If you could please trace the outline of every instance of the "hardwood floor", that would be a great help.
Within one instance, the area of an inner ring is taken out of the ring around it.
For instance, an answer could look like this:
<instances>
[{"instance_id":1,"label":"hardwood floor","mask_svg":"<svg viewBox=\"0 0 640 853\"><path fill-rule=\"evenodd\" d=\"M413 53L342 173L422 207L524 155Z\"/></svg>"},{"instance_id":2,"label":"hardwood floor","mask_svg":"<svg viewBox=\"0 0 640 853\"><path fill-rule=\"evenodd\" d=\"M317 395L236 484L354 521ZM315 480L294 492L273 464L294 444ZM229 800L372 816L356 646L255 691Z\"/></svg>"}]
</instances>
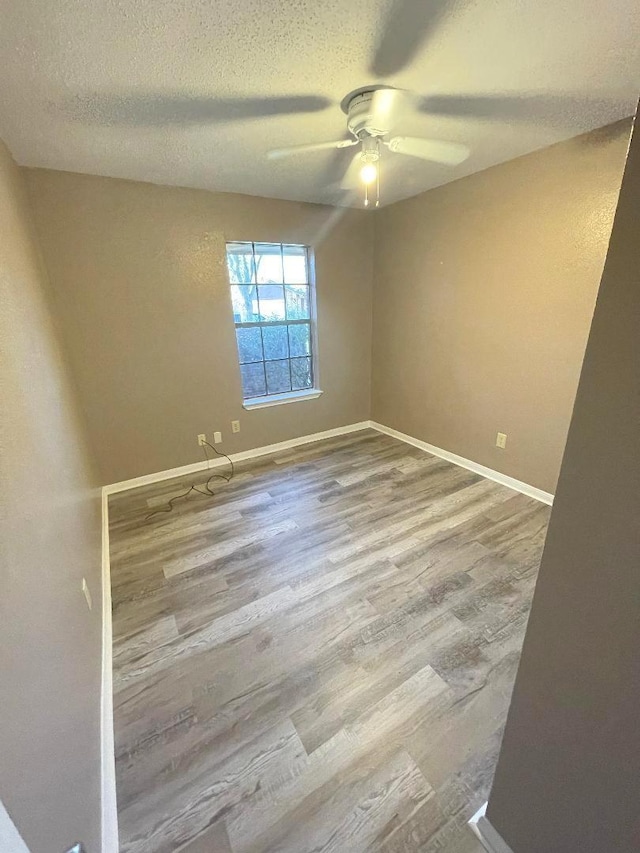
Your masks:
<instances>
[{"instance_id":1,"label":"hardwood floor","mask_svg":"<svg viewBox=\"0 0 640 853\"><path fill-rule=\"evenodd\" d=\"M546 506L369 429L245 463L229 485L218 481L214 499L195 495L177 503L173 512L143 519L193 478L173 480L110 498L111 563L114 611L114 686L119 816L122 852L244 853L273 851L354 853L358 851L475 853L480 850L465 823L488 795L550 512Z\"/></svg>"}]
</instances>

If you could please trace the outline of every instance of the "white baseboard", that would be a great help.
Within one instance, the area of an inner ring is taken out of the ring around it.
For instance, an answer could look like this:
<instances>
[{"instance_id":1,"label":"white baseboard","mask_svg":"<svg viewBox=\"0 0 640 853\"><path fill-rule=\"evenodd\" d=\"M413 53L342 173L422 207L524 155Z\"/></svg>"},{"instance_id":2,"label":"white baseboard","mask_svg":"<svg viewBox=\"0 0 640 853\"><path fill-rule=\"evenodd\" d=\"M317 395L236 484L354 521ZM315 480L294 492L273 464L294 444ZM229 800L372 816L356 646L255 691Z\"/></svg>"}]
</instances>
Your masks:
<instances>
[{"instance_id":1,"label":"white baseboard","mask_svg":"<svg viewBox=\"0 0 640 853\"><path fill-rule=\"evenodd\" d=\"M0 799L0 850L3 853L29 853L29 849L20 834L3 804Z\"/></svg>"},{"instance_id":2,"label":"white baseboard","mask_svg":"<svg viewBox=\"0 0 640 853\"><path fill-rule=\"evenodd\" d=\"M297 447L306 444L370 428L395 438L425 451L548 505L553 505L554 495L453 453L374 421L364 421L356 423L232 454L229 457L235 462L246 460ZM104 486L104 494L108 495L203 471L227 464L225 458L216 458L207 462L203 461L134 478Z\"/></svg>"},{"instance_id":3,"label":"white baseboard","mask_svg":"<svg viewBox=\"0 0 640 853\"><path fill-rule=\"evenodd\" d=\"M514 853L509 846L495 829L486 816L487 802L473 816L468 823L471 830L478 838L482 844L489 853Z\"/></svg>"},{"instance_id":4,"label":"white baseboard","mask_svg":"<svg viewBox=\"0 0 640 853\"><path fill-rule=\"evenodd\" d=\"M370 428L372 424L368 421L364 421L311 434L229 455L233 462L237 462L266 455L322 440ZM218 458L207 461L203 461L111 484L104 487L104 492L108 495L198 472L228 464L225 458Z\"/></svg>"},{"instance_id":5,"label":"white baseboard","mask_svg":"<svg viewBox=\"0 0 640 853\"><path fill-rule=\"evenodd\" d=\"M113 722L112 657L112 609L110 571L108 503L108 492L103 487L102 492L102 660L101 697L101 853L118 853L119 848L118 835L118 820L116 790L114 731Z\"/></svg>"},{"instance_id":6,"label":"white baseboard","mask_svg":"<svg viewBox=\"0 0 640 853\"><path fill-rule=\"evenodd\" d=\"M548 505L552 505L554 496L549 493L535 487L443 449L373 421L369 421L369 425L376 430L421 449L429 453L473 472Z\"/></svg>"}]
</instances>

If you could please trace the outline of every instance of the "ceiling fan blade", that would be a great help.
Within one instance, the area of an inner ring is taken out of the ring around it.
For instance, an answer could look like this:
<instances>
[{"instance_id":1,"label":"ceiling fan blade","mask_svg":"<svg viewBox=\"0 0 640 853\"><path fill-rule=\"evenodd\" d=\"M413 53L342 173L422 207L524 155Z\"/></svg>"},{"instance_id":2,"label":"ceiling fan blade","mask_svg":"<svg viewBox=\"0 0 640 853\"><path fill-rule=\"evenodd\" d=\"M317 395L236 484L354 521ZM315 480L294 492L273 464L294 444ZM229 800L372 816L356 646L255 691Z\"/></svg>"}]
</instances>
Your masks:
<instances>
[{"instance_id":1,"label":"ceiling fan blade","mask_svg":"<svg viewBox=\"0 0 640 853\"><path fill-rule=\"evenodd\" d=\"M453 117L489 120L541 123L551 127L561 127L571 125L573 118L576 114L593 112L596 108L601 112L605 103L604 99L588 97L569 93L561 95L553 93L525 93L515 95L499 94L482 95L465 93L450 95L428 95L416 102L416 107L420 112Z\"/></svg>"},{"instance_id":2,"label":"ceiling fan blade","mask_svg":"<svg viewBox=\"0 0 640 853\"><path fill-rule=\"evenodd\" d=\"M387 17L382 35L379 40L370 67L370 72L379 78L387 78L408 66L426 42L436 31L440 23L447 13L448 0L394 0Z\"/></svg>"},{"instance_id":3,"label":"ceiling fan blade","mask_svg":"<svg viewBox=\"0 0 640 853\"><path fill-rule=\"evenodd\" d=\"M267 155L269 159L278 159L299 153L319 151L346 148L358 144L358 141L354 139L343 139L343 140L304 144L269 151Z\"/></svg>"},{"instance_id":4,"label":"ceiling fan blade","mask_svg":"<svg viewBox=\"0 0 640 853\"><path fill-rule=\"evenodd\" d=\"M219 98L204 96L195 97L152 92L137 96L126 93L108 94L93 93L73 97L63 107L66 116L73 121L114 126L158 127L176 125L199 125L212 123L254 119L281 115L320 112L332 104L329 99L315 95L280 96L260 98L255 97Z\"/></svg>"},{"instance_id":5,"label":"ceiling fan blade","mask_svg":"<svg viewBox=\"0 0 640 853\"><path fill-rule=\"evenodd\" d=\"M407 155L450 166L458 165L468 158L470 150L465 144L413 137L398 137L391 138L386 144L390 151Z\"/></svg>"}]
</instances>

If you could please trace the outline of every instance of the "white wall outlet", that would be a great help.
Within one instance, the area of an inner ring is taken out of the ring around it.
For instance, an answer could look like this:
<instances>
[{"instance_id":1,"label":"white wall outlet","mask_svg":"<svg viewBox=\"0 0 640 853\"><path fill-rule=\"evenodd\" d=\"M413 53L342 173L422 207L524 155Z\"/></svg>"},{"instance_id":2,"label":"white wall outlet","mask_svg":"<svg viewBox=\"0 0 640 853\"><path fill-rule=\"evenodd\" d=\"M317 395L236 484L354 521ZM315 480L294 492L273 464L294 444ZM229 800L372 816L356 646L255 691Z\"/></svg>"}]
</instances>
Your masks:
<instances>
[{"instance_id":1,"label":"white wall outlet","mask_svg":"<svg viewBox=\"0 0 640 853\"><path fill-rule=\"evenodd\" d=\"M496 441L497 448L506 449L507 435L498 431Z\"/></svg>"},{"instance_id":2,"label":"white wall outlet","mask_svg":"<svg viewBox=\"0 0 640 853\"><path fill-rule=\"evenodd\" d=\"M240 424L239 420L234 420L231 422L232 432L235 433L239 433L240 431Z\"/></svg>"},{"instance_id":3,"label":"white wall outlet","mask_svg":"<svg viewBox=\"0 0 640 853\"><path fill-rule=\"evenodd\" d=\"M222 443L222 433L218 431L217 431L215 432L214 433L214 444L218 444Z\"/></svg>"},{"instance_id":4,"label":"white wall outlet","mask_svg":"<svg viewBox=\"0 0 640 853\"><path fill-rule=\"evenodd\" d=\"M206 434L198 434L197 438L198 444L199 446L203 446L207 443Z\"/></svg>"},{"instance_id":5,"label":"white wall outlet","mask_svg":"<svg viewBox=\"0 0 640 853\"><path fill-rule=\"evenodd\" d=\"M85 597L88 608L92 611L92 599L90 591L87 583L85 578L82 578L82 591Z\"/></svg>"}]
</instances>

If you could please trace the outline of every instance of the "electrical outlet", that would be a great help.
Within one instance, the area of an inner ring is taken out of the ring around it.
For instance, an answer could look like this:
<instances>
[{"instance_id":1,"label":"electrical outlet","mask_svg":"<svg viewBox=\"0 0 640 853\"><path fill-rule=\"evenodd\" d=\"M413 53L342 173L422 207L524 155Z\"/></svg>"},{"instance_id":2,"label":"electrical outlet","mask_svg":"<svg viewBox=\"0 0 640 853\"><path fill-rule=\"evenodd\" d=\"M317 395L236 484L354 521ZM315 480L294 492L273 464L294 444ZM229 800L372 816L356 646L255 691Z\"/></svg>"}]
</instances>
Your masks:
<instances>
[{"instance_id":1,"label":"electrical outlet","mask_svg":"<svg viewBox=\"0 0 640 853\"><path fill-rule=\"evenodd\" d=\"M218 444L222 443L222 433L218 431L217 431L215 432L214 433L214 444Z\"/></svg>"},{"instance_id":2,"label":"electrical outlet","mask_svg":"<svg viewBox=\"0 0 640 853\"><path fill-rule=\"evenodd\" d=\"M92 599L90 591L87 583L85 577L82 580L82 591L85 597L87 605L89 610L92 610Z\"/></svg>"},{"instance_id":3,"label":"electrical outlet","mask_svg":"<svg viewBox=\"0 0 640 853\"><path fill-rule=\"evenodd\" d=\"M197 439L198 445L201 446L205 445L207 443L206 434L198 434Z\"/></svg>"},{"instance_id":4,"label":"electrical outlet","mask_svg":"<svg viewBox=\"0 0 640 853\"><path fill-rule=\"evenodd\" d=\"M506 449L507 435L498 431L496 441L497 448Z\"/></svg>"},{"instance_id":5,"label":"electrical outlet","mask_svg":"<svg viewBox=\"0 0 640 853\"><path fill-rule=\"evenodd\" d=\"M240 431L240 424L239 420L235 420L231 422L232 432L235 433L239 433Z\"/></svg>"}]
</instances>

